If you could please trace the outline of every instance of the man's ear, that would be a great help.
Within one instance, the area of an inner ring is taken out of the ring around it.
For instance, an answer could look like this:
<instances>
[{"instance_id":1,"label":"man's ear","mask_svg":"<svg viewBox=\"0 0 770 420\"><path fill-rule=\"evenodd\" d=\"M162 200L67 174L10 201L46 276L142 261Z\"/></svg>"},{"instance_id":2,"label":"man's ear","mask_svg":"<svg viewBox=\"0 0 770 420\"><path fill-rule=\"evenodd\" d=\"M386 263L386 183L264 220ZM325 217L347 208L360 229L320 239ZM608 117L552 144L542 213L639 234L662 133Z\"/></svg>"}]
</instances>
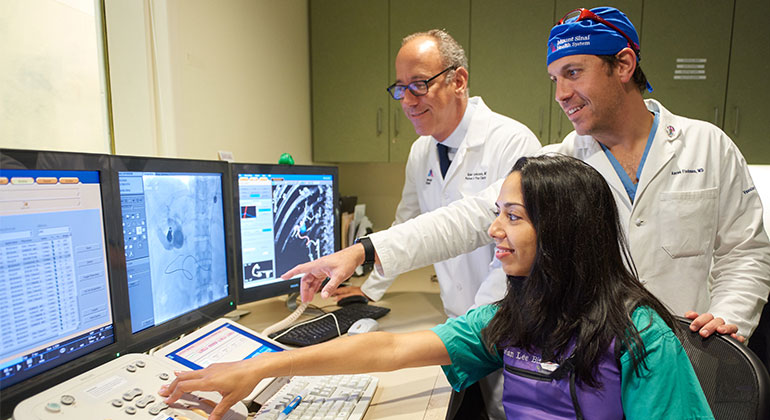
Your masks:
<instances>
[{"instance_id":1,"label":"man's ear","mask_svg":"<svg viewBox=\"0 0 770 420\"><path fill-rule=\"evenodd\" d=\"M468 84L469 74L466 68L461 66L456 69L455 72L454 78L452 82L455 92L459 93L463 93L467 90Z\"/></svg>"},{"instance_id":2,"label":"man's ear","mask_svg":"<svg viewBox=\"0 0 770 420\"><path fill-rule=\"evenodd\" d=\"M616 54L618 61L616 67L622 82L625 83L631 81L637 65L636 55L631 48L627 47Z\"/></svg>"}]
</instances>

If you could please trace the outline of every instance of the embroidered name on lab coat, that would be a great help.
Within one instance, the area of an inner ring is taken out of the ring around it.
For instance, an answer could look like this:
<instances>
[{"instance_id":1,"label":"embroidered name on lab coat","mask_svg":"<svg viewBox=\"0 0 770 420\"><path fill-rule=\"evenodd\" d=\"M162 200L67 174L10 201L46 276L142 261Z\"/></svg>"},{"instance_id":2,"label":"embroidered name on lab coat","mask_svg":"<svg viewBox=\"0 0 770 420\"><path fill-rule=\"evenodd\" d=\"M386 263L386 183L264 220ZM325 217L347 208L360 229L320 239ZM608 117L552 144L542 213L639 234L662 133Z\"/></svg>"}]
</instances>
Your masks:
<instances>
[{"instance_id":1,"label":"embroidered name on lab coat","mask_svg":"<svg viewBox=\"0 0 770 420\"><path fill-rule=\"evenodd\" d=\"M469 181L474 180L486 180L487 178L487 171L482 171L480 172L468 172L465 177L465 180Z\"/></svg>"},{"instance_id":2,"label":"embroidered name on lab coat","mask_svg":"<svg viewBox=\"0 0 770 420\"><path fill-rule=\"evenodd\" d=\"M704 172L704 168L699 168L695 169L683 169L676 171L672 171L671 174L672 176L676 175L685 174L691 174L702 173Z\"/></svg>"}]
</instances>

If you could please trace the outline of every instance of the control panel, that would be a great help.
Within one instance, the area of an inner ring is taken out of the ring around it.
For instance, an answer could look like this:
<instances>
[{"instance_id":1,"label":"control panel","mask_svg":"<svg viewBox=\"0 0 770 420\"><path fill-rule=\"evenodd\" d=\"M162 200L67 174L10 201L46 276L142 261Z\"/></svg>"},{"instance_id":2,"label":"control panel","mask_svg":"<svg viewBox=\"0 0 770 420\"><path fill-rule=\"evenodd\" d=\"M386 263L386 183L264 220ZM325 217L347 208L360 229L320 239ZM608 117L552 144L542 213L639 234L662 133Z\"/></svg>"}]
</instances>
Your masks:
<instances>
[{"instance_id":1,"label":"control panel","mask_svg":"<svg viewBox=\"0 0 770 420\"><path fill-rule=\"evenodd\" d=\"M144 354L129 354L113 360L29 398L18 404L14 411L14 420L54 420L109 419L113 420L128 419L170 420L172 419L205 420L222 397L216 392L197 392L184 394L182 398L170 406L163 402L164 398L157 393L160 387L173 381L175 370L180 370L180 366L170 361ZM240 401L224 416L224 420L246 420L248 412L246 408Z\"/></svg>"}]
</instances>

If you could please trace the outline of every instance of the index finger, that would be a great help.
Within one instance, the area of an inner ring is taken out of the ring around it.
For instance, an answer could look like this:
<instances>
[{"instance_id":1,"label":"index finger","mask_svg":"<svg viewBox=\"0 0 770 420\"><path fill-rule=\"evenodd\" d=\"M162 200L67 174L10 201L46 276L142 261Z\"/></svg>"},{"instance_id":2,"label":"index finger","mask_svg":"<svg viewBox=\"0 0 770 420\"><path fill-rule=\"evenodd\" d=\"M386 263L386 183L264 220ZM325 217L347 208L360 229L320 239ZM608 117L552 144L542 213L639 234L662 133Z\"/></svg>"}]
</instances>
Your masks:
<instances>
[{"instance_id":1,"label":"index finger","mask_svg":"<svg viewBox=\"0 0 770 420\"><path fill-rule=\"evenodd\" d=\"M691 331L697 331L703 328L703 327L714 319L713 315L710 313L703 313L698 316L691 322L690 327Z\"/></svg>"},{"instance_id":2,"label":"index finger","mask_svg":"<svg viewBox=\"0 0 770 420\"><path fill-rule=\"evenodd\" d=\"M304 263L295 266L291 269L280 276L283 280L287 280L305 272L304 266L309 263Z\"/></svg>"},{"instance_id":3,"label":"index finger","mask_svg":"<svg viewBox=\"0 0 770 420\"><path fill-rule=\"evenodd\" d=\"M199 376L197 371L191 371L187 372L181 371L174 371L175 377L173 381L169 384L162 386L159 391L159 395L167 397L173 393L176 389L181 381L194 378ZM177 396L172 402L177 400Z\"/></svg>"},{"instance_id":4,"label":"index finger","mask_svg":"<svg viewBox=\"0 0 770 420\"><path fill-rule=\"evenodd\" d=\"M164 401L166 404L170 405L177 401L183 394L195 391L215 391L212 387L206 384L205 380L201 379L187 379L179 381L169 396Z\"/></svg>"}]
</instances>

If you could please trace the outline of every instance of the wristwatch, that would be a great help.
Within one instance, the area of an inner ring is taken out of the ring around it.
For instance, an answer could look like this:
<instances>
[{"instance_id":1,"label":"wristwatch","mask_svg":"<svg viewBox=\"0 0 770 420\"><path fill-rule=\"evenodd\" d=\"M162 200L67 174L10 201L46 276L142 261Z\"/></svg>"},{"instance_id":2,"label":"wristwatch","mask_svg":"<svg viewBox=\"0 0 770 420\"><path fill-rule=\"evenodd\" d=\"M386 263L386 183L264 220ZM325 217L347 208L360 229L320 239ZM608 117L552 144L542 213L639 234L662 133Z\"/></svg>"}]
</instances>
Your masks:
<instances>
[{"instance_id":1,"label":"wristwatch","mask_svg":"<svg viewBox=\"0 0 770 420\"><path fill-rule=\"evenodd\" d=\"M355 243L359 243L363 245L365 253L365 257L363 265L370 265L375 263L375 250L373 244L368 236L361 236L355 240Z\"/></svg>"}]
</instances>

